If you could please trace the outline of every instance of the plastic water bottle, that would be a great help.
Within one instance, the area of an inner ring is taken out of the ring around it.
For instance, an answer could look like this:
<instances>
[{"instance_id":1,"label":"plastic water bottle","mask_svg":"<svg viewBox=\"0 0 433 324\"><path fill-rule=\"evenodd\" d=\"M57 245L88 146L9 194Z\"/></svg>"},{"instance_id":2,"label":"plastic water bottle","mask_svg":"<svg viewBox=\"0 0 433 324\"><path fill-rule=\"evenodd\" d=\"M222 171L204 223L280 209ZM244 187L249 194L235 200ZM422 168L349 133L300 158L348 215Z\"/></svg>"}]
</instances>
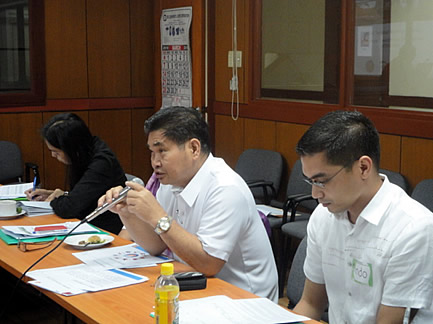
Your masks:
<instances>
[{"instance_id":1,"label":"plastic water bottle","mask_svg":"<svg viewBox=\"0 0 433 324\"><path fill-rule=\"evenodd\" d=\"M172 263L163 263L161 266L161 274L157 280L155 286L155 319L157 324L179 324L179 285L176 279L173 275L174 270Z\"/></svg>"}]
</instances>

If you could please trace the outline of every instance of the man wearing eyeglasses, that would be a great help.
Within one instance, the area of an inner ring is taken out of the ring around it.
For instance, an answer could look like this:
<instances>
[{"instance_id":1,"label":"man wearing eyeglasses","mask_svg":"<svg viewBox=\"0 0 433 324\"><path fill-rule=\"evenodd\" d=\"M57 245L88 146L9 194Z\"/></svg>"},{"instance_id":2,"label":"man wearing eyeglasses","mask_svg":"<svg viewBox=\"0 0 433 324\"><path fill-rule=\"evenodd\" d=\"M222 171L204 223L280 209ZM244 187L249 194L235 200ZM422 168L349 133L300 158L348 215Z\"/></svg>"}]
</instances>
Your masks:
<instances>
[{"instance_id":1,"label":"man wearing eyeglasses","mask_svg":"<svg viewBox=\"0 0 433 324\"><path fill-rule=\"evenodd\" d=\"M308 226L308 246L304 269L306 280L302 298L294 310L299 313L316 319L320 317L329 302L329 323L403 323L406 309L411 309L411 320L419 309L417 319L431 306L433 295L433 214L426 208L411 198L399 187L390 183L386 176L379 174L380 149L378 132L370 120L360 113L351 111L335 111L326 115L313 124L298 142L296 150L300 156L306 181L312 185L312 196L321 203L311 216Z\"/></svg>"}]
</instances>

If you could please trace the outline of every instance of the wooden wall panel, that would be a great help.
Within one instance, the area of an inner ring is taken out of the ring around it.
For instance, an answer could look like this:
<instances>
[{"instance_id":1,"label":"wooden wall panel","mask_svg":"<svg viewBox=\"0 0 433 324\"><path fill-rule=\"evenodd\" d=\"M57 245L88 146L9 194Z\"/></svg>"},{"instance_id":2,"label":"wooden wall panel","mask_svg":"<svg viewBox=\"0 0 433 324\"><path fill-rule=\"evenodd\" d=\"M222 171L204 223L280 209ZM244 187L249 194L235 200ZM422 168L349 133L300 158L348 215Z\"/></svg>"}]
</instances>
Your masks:
<instances>
[{"instance_id":1,"label":"wooden wall panel","mask_svg":"<svg viewBox=\"0 0 433 324\"><path fill-rule=\"evenodd\" d=\"M289 169L288 170L290 173L291 168L294 164L299 158L295 150L297 143L304 133L308 130L309 126L303 125L292 124L284 123L277 123L276 128L276 150L282 154L285 158L288 164Z\"/></svg>"},{"instance_id":2,"label":"wooden wall panel","mask_svg":"<svg viewBox=\"0 0 433 324\"><path fill-rule=\"evenodd\" d=\"M206 77L205 70L205 17L204 0L193 0L192 5L193 9L191 27L192 67L192 93L193 97L192 104L193 107L203 107L205 104L205 83L204 81Z\"/></svg>"},{"instance_id":3,"label":"wooden wall panel","mask_svg":"<svg viewBox=\"0 0 433 324\"><path fill-rule=\"evenodd\" d=\"M66 186L66 166L51 156L51 154L44 142L43 146L44 164L42 180L43 179L41 186L43 188L50 189L54 189L59 188L63 190L69 189ZM60 112L46 112L42 114L43 124L44 125L54 116ZM88 111L81 111L79 112L74 112L81 118L88 124Z\"/></svg>"},{"instance_id":4,"label":"wooden wall panel","mask_svg":"<svg viewBox=\"0 0 433 324\"><path fill-rule=\"evenodd\" d=\"M146 96L154 96L154 72L153 68L154 54L154 28L153 5L153 0L130 0L131 39L131 93L133 97Z\"/></svg>"},{"instance_id":5,"label":"wooden wall panel","mask_svg":"<svg viewBox=\"0 0 433 324\"><path fill-rule=\"evenodd\" d=\"M232 1L226 0L215 1L215 66L220 67L215 70L215 100L229 102L231 101L231 93L229 87L229 81L232 75L232 69L228 67L228 52L232 47L231 18L230 20L232 9Z\"/></svg>"},{"instance_id":6,"label":"wooden wall panel","mask_svg":"<svg viewBox=\"0 0 433 324\"><path fill-rule=\"evenodd\" d=\"M92 133L93 134L98 136L107 143L107 144L116 155L121 165L126 173L132 173L131 154L132 147L131 132L131 111L127 110L102 110L98 111L89 111L89 127Z\"/></svg>"},{"instance_id":7,"label":"wooden wall panel","mask_svg":"<svg viewBox=\"0 0 433 324\"><path fill-rule=\"evenodd\" d=\"M215 2L215 64L218 68L215 71L215 101L231 102L232 96L229 86L232 75L232 68L228 68L228 53L232 48L232 0L220 0ZM242 67L238 69L238 74L240 94L240 102L247 103L247 89L248 84L247 73L248 55L247 51L248 47L248 32L248 15L245 13L248 8L248 3L243 0L237 2L237 26L238 30L237 35L238 44L237 49L242 52Z\"/></svg>"},{"instance_id":8,"label":"wooden wall panel","mask_svg":"<svg viewBox=\"0 0 433 324\"><path fill-rule=\"evenodd\" d=\"M244 12L250 12L249 6L252 4L249 0L244 0L242 1L237 1L238 6L237 11L237 25L238 34L237 41L238 43L237 50L242 51L242 67L238 69L239 85L239 95L241 103L248 103L249 93L249 76L247 67L249 66L249 32L250 18L251 18L249 14L245 15Z\"/></svg>"},{"instance_id":9,"label":"wooden wall panel","mask_svg":"<svg viewBox=\"0 0 433 324\"><path fill-rule=\"evenodd\" d=\"M130 42L129 15L129 2L122 0L87 0L87 16L88 58L89 88L89 95L92 98L105 97L129 97L131 94L131 77Z\"/></svg>"},{"instance_id":10,"label":"wooden wall panel","mask_svg":"<svg viewBox=\"0 0 433 324\"><path fill-rule=\"evenodd\" d=\"M386 169L391 170L396 172L400 172L400 167L401 145L401 136L390 135L386 134L380 134L381 158L380 167Z\"/></svg>"},{"instance_id":11,"label":"wooden wall panel","mask_svg":"<svg viewBox=\"0 0 433 324\"><path fill-rule=\"evenodd\" d=\"M10 141L18 145L21 150L23 162L29 162L36 163L41 169L43 165L43 159L42 148L43 144L39 132L42 125L41 115L38 113L23 113L21 114L1 114L0 119L0 140ZM23 176L24 174L24 163L23 165Z\"/></svg>"},{"instance_id":12,"label":"wooden wall panel","mask_svg":"<svg viewBox=\"0 0 433 324\"><path fill-rule=\"evenodd\" d=\"M238 159L240 155L244 149L243 141L244 127L244 120L240 118L235 122L231 117L227 116L216 115L215 118L215 149L214 147L215 156L223 158L227 164L234 168Z\"/></svg>"},{"instance_id":13,"label":"wooden wall panel","mask_svg":"<svg viewBox=\"0 0 433 324\"><path fill-rule=\"evenodd\" d=\"M153 171L151 166L150 159L150 152L147 146L147 137L144 132L144 121L150 117L153 113L153 109L136 109L132 111L132 124L131 128L132 132L132 150L131 154L132 166L131 173L139 177L146 183L148 179L151 175Z\"/></svg>"},{"instance_id":14,"label":"wooden wall panel","mask_svg":"<svg viewBox=\"0 0 433 324\"><path fill-rule=\"evenodd\" d=\"M47 99L68 98L88 98L87 64L86 31L86 4L85 0L45 0L46 67Z\"/></svg>"},{"instance_id":15,"label":"wooden wall panel","mask_svg":"<svg viewBox=\"0 0 433 324\"><path fill-rule=\"evenodd\" d=\"M433 169L432 165L433 157L433 141L431 140L418 138L402 137L401 156L401 172L408 180L412 188L423 179L428 179L433 178Z\"/></svg>"},{"instance_id":16,"label":"wooden wall panel","mask_svg":"<svg viewBox=\"0 0 433 324\"><path fill-rule=\"evenodd\" d=\"M245 127L244 134L244 150L251 148L258 148L270 150L275 150L276 139L275 122L262 120L249 119L245 119L244 123Z\"/></svg>"}]
</instances>

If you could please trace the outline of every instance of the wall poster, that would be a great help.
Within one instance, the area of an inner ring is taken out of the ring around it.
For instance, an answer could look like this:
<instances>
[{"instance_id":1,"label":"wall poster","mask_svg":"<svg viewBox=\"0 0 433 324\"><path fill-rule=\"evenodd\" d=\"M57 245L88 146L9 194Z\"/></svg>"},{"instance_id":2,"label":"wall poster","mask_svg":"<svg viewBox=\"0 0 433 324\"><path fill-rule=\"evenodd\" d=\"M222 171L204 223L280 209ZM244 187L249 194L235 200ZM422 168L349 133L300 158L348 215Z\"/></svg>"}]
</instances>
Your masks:
<instances>
[{"instance_id":1,"label":"wall poster","mask_svg":"<svg viewBox=\"0 0 433 324\"><path fill-rule=\"evenodd\" d=\"M160 21L161 45L161 65L162 99L162 108L172 106L177 106L192 107L192 75L191 56L190 39L189 34L192 17L192 7L182 7L182 8L163 9Z\"/></svg>"}]
</instances>

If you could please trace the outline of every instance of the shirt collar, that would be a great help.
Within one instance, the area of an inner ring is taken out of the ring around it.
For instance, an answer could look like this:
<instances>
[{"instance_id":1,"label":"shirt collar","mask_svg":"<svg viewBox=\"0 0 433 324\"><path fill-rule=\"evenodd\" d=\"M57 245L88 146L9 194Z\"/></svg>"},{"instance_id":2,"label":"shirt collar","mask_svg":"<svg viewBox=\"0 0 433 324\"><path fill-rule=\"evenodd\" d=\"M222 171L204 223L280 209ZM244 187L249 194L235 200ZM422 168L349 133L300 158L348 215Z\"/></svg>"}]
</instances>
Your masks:
<instances>
[{"instance_id":1,"label":"shirt collar","mask_svg":"<svg viewBox=\"0 0 433 324\"><path fill-rule=\"evenodd\" d=\"M386 175L380 174L381 179L382 178L383 182L380 188L361 213L359 217L363 218L368 222L374 225L378 225L385 213L388 208L392 203L393 196L390 192L390 188L392 185L389 181Z\"/></svg>"},{"instance_id":2,"label":"shirt collar","mask_svg":"<svg viewBox=\"0 0 433 324\"><path fill-rule=\"evenodd\" d=\"M190 181L185 188L177 187L172 186L171 191L176 195L180 195L190 208L194 203L202 188L209 179L206 175L210 172L211 168L211 161L213 157L212 153L210 153L206 160L194 176Z\"/></svg>"}]
</instances>

